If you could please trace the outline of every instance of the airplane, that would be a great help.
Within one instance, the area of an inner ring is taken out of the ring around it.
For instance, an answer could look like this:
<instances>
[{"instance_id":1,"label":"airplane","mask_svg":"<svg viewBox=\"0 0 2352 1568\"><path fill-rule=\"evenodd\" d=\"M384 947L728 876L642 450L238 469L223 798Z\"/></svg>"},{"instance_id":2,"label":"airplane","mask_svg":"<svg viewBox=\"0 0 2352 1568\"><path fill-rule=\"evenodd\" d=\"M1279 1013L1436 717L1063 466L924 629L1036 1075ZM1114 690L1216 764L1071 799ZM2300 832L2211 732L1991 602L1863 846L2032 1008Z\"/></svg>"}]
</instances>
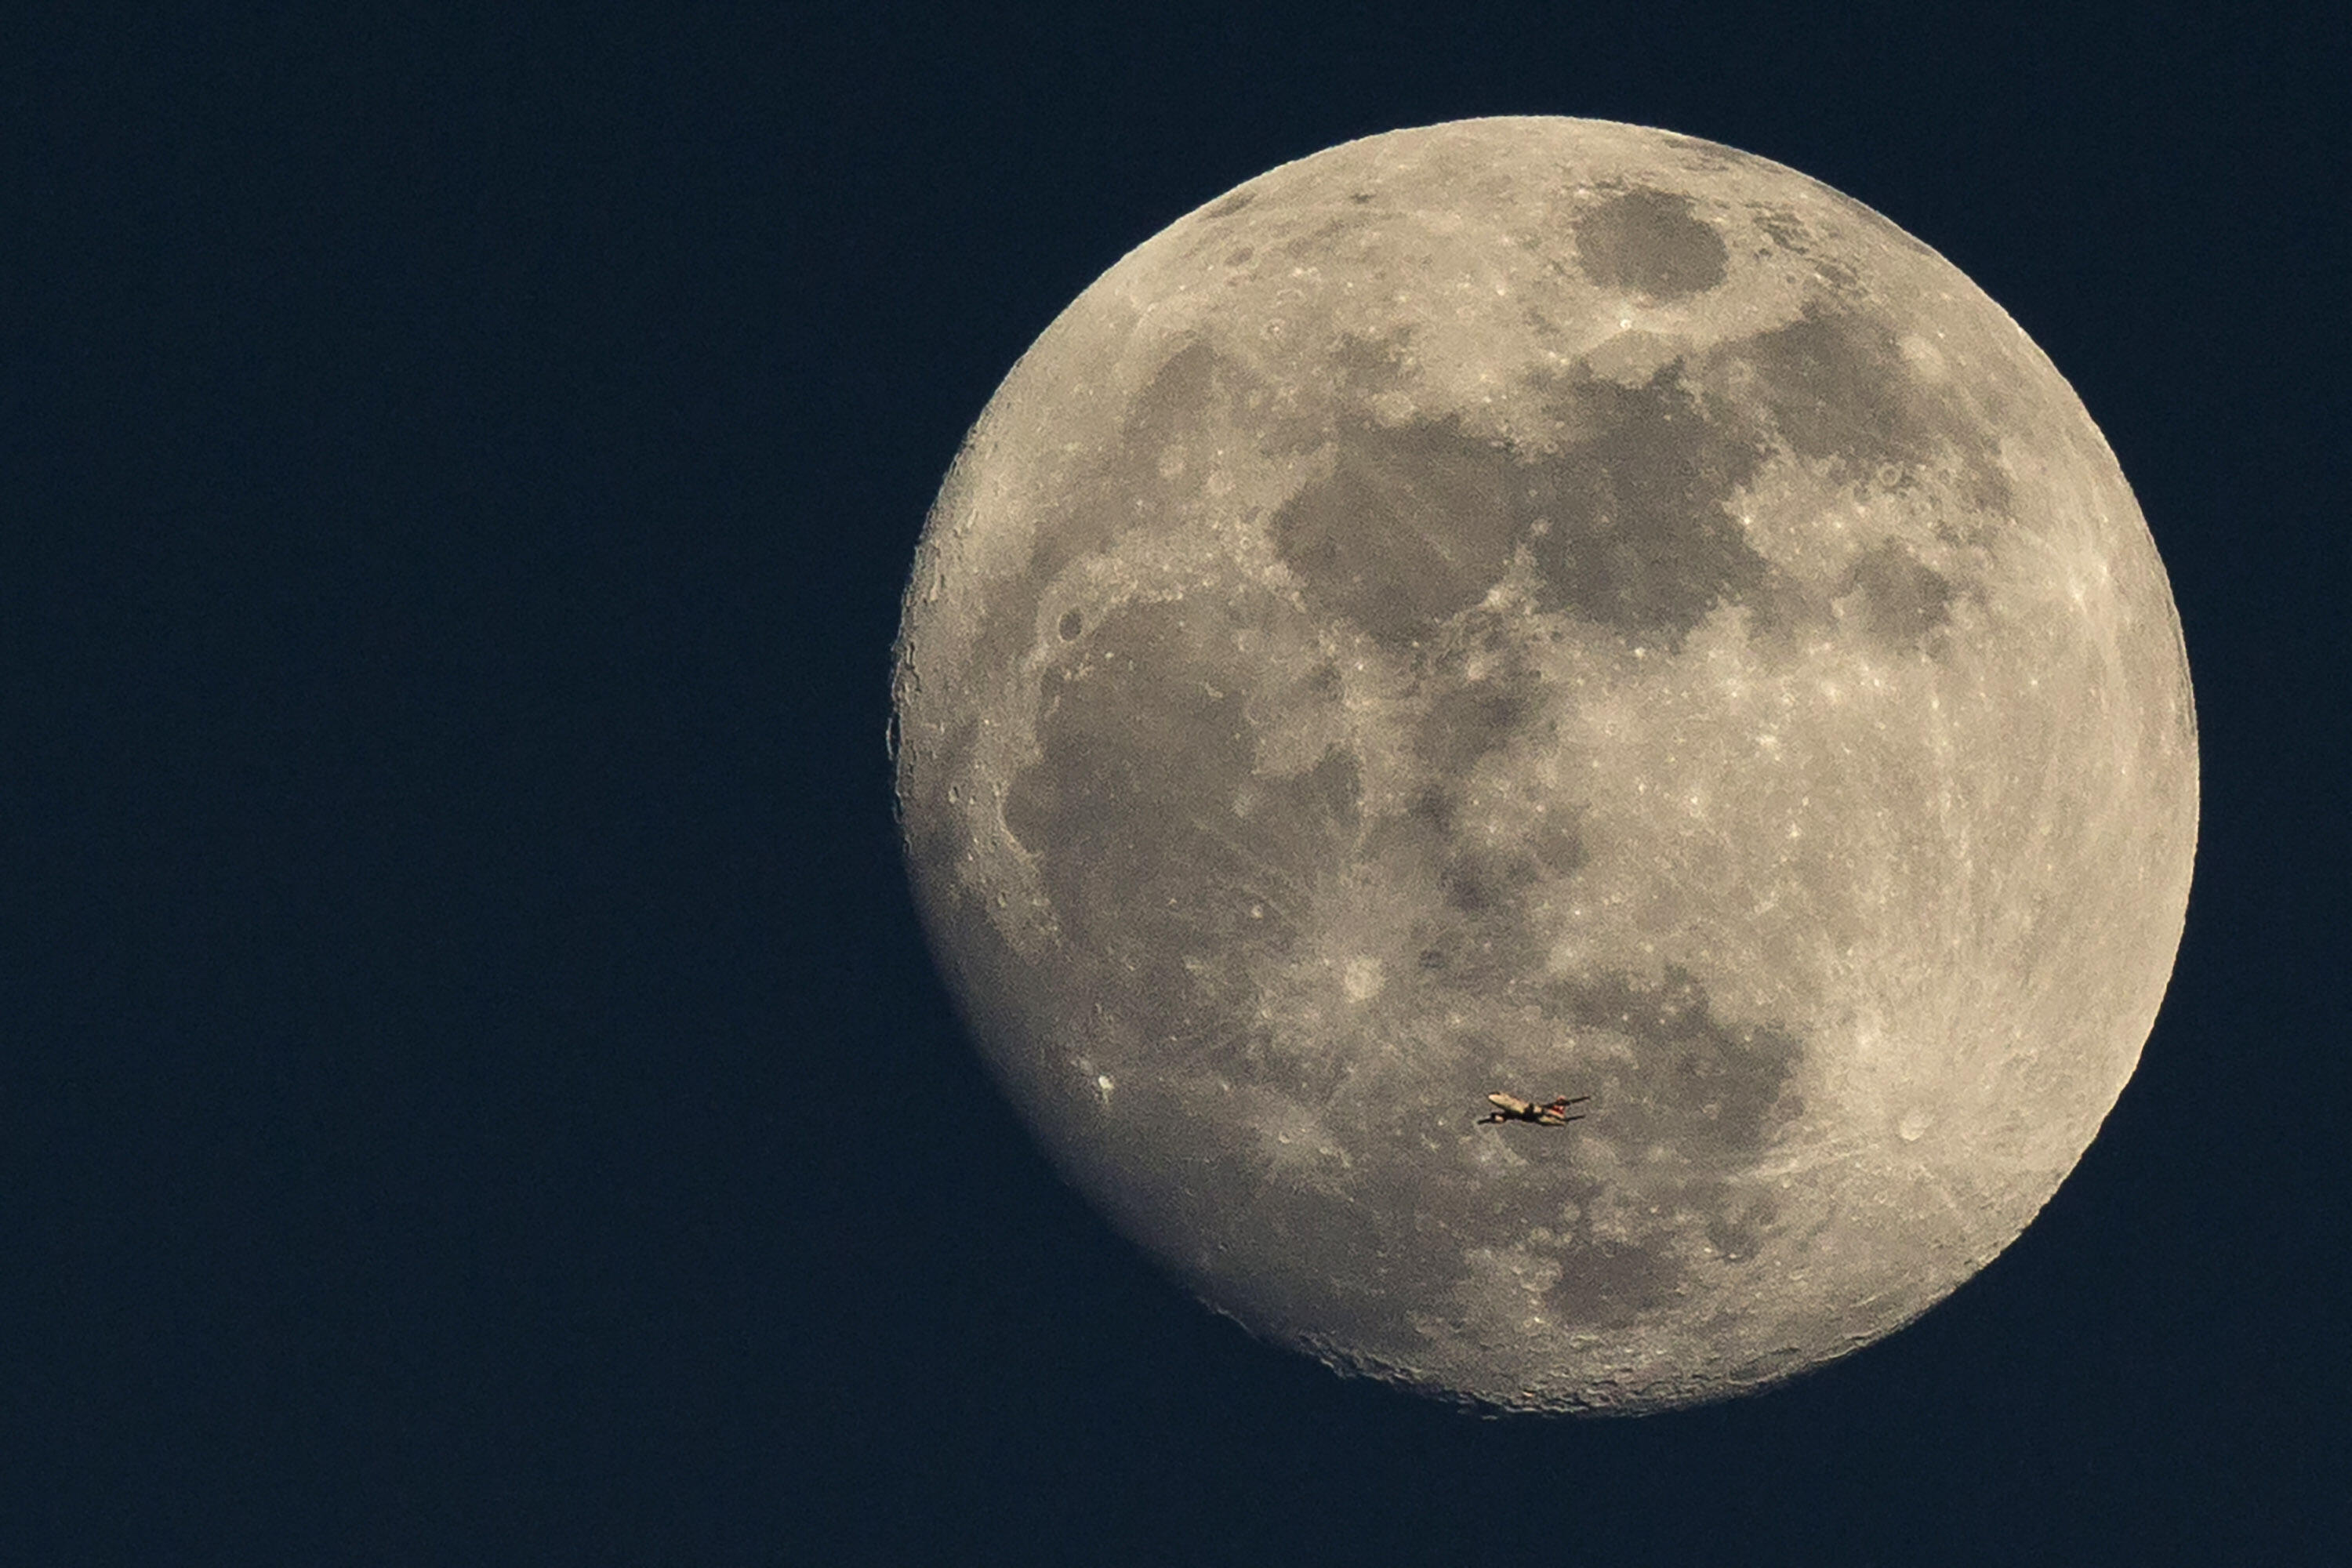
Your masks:
<instances>
[{"instance_id":1,"label":"airplane","mask_svg":"<svg viewBox=\"0 0 2352 1568\"><path fill-rule=\"evenodd\" d=\"M1482 1124L1517 1121L1543 1126L1560 1126L1584 1118L1584 1113L1569 1114L1568 1107L1590 1100L1591 1096L1560 1097L1540 1106L1505 1093L1491 1093L1486 1100L1496 1109L1478 1121Z\"/></svg>"}]
</instances>

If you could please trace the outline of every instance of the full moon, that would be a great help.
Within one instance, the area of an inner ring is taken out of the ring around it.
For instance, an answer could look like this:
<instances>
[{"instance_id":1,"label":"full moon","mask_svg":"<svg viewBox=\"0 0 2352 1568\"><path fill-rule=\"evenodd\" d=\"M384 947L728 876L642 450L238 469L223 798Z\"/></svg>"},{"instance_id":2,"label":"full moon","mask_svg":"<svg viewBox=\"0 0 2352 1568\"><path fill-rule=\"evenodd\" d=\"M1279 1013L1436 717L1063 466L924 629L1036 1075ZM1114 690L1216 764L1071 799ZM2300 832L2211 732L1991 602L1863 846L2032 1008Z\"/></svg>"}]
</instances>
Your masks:
<instances>
[{"instance_id":1,"label":"full moon","mask_svg":"<svg viewBox=\"0 0 2352 1568\"><path fill-rule=\"evenodd\" d=\"M1371 136L1275 169L1184 216L1122 258L1053 321L990 400L948 476L917 551L895 662L896 786L915 895L944 974L998 1079L1069 1181L1213 1309L1336 1367L1483 1408L1641 1413L1765 1387L1875 1340L1929 1309L2017 1237L2078 1161L2137 1063L2181 935L2198 814L2195 718L2179 623L2154 543L2112 453L2064 379L2010 318L1942 257L1864 205L1781 165L1704 141L1610 122L1522 117ZM1480 1122L1492 1094L1589 1097L1568 1126Z\"/></svg>"}]
</instances>

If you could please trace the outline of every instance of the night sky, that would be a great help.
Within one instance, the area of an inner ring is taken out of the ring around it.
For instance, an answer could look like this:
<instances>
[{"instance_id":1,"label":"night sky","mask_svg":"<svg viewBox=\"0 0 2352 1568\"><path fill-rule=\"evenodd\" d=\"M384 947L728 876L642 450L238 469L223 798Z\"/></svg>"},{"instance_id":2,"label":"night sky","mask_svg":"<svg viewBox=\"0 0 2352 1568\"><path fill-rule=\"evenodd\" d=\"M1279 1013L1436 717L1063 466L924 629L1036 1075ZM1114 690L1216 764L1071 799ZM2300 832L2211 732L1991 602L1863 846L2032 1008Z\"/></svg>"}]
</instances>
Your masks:
<instances>
[{"instance_id":1,"label":"night sky","mask_svg":"<svg viewBox=\"0 0 2352 1568\"><path fill-rule=\"evenodd\" d=\"M0 20L0 1551L8 1563L2285 1563L2336 1556L2352 1475L2347 970L2352 324L2352 37L2331 7L2230 7L2227 18L2067 6L1877 7L1845 17L1659 2L1642 5L916 7L134 7ZM2205 815L2185 946L2141 1068L2071 1180L2008 1253L1912 1328L1774 1394L1637 1422L1486 1421L1328 1374L1197 1307L1063 1187L977 1062L925 954L897 854L885 734L896 606L925 511L965 429L1034 334L1122 252L1246 177L1359 134L1486 113L1566 113L1665 126L1780 160L1864 201L1947 255L2018 320L2074 384L2121 459L2172 574L2200 698Z\"/></svg>"}]
</instances>

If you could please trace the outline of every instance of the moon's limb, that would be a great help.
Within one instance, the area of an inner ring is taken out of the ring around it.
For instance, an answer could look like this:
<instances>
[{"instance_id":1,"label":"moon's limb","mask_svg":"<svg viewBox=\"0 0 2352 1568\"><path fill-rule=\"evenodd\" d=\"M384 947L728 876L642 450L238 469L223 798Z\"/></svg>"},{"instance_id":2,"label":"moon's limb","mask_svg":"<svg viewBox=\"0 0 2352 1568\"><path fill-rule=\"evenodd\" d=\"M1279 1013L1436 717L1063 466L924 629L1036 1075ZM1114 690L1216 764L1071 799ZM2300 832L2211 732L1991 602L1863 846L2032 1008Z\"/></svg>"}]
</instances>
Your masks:
<instances>
[{"instance_id":1,"label":"moon's limb","mask_svg":"<svg viewBox=\"0 0 2352 1568\"><path fill-rule=\"evenodd\" d=\"M911 867L934 943L994 1066L1066 1171L1217 1308L1338 1363L1500 1406L1651 1409L1767 1384L1881 1335L1938 1300L2014 1238L2078 1159L2137 1062L2178 945L2195 838L2195 731L2179 625L2155 548L2113 458L2068 386L2011 320L1939 257L1857 204L1778 165L1706 142L1589 121L1479 121L1368 139L1274 171L1170 226L1079 297L1008 376L958 458L920 545L898 656L899 790ZM1562 1131L1475 1126L1484 1095L1591 1093L1591 1119Z\"/></svg>"}]
</instances>

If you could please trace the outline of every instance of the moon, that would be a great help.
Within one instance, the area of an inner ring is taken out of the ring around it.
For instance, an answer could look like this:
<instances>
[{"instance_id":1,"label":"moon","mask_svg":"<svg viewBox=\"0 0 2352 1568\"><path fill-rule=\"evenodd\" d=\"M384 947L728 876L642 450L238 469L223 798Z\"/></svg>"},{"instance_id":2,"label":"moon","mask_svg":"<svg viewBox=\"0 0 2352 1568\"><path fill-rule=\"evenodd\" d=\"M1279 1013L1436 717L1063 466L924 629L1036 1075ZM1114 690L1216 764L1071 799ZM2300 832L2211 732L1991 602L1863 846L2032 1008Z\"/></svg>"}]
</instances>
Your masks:
<instances>
[{"instance_id":1,"label":"moon","mask_svg":"<svg viewBox=\"0 0 2352 1568\"><path fill-rule=\"evenodd\" d=\"M1283 165L1184 216L1122 258L1058 317L1004 379L953 463L918 548L895 658L895 776L908 870L940 969L1000 1082L1069 1181L1212 1308L1335 1367L1483 1409L1633 1414L1767 1387L1875 1340L1928 1310L2017 1237L2078 1161L2136 1067L2181 936L2198 816L2195 716L2180 626L2157 549L2113 455L2071 388L2016 323L1942 257L1859 203L1771 161L1665 132L1591 121L1514 117L1393 132ZM1478 1123L1493 1093L1591 1096L1569 1127Z\"/></svg>"}]
</instances>

